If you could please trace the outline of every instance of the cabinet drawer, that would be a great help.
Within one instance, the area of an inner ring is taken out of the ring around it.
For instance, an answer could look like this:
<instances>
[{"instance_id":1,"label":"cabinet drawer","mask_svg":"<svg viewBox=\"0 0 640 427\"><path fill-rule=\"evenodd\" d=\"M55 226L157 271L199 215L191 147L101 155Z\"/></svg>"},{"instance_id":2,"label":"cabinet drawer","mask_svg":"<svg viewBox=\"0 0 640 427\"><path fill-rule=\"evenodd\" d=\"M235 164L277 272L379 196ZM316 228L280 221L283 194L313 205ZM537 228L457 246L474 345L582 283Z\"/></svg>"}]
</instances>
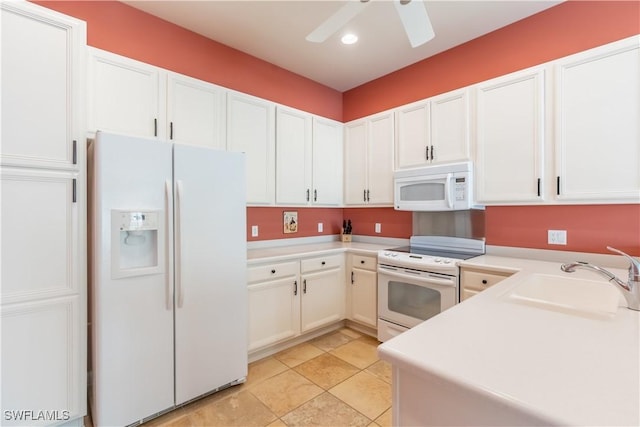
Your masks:
<instances>
[{"instance_id":1,"label":"cabinet drawer","mask_svg":"<svg viewBox=\"0 0 640 427\"><path fill-rule=\"evenodd\" d=\"M298 274L298 262L294 261L291 262L277 263L254 266L248 268L248 283L277 279L289 276L294 276Z\"/></svg>"},{"instance_id":2,"label":"cabinet drawer","mask_svg":"<svg viewBox=\"0 0 640 427\"><path fill-rule=\"evenodd\" d=\"M481 291L493 285L510 276L510 273L492 272L471 271L462 269L461 277L461 281L463 289L471 289Z\"/></svg>"},{"instance_id":3,"label":"cabinet drawer","mask_svg":"<svg viewBox=\"0 0 640 427\"><path fill-rule=\"evenodd\" d=\"M305 273L317 271L325 270L342 267L344 257L343 253L338 255L329 255L329 256L306 259L301 261L301 273Z\"/></svg>"},{"instance_id":4,"label":"cabinet drawer","mask_svg":"<svg viewBox=\"0 0 640 427\"><path fill-rule=\"evenodd\" d=\"M377 267L377 258L373 256L369 256L357 255L353 254L352 257L352 268L359 268L368 270L375 271Z\"/></svg>"}]
</instances>

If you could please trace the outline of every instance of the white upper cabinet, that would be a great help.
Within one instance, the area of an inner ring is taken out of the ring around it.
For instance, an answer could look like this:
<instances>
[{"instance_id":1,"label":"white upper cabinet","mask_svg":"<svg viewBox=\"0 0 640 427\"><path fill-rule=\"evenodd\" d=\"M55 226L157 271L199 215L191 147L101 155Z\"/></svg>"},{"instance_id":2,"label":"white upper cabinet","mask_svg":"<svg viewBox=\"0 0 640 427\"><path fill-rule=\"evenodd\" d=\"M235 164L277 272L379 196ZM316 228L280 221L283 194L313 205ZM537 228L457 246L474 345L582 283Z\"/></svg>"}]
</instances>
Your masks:
<instances>
[{"instance_id":1,"label":"white upper cabinet","mask_svg":"<svg viewBox=\"0 0 640 427\"><path fill-rule=\"evenodd\" d=\"M223 88L206 82L170 72L167 79L167 126L166 133L169 139L176 142L224 150L226 146L225 134L226 92Z\"/></svg>"},{"instance_id":2,"label":"white upper cabinet","mask_svg":"<svg viewBox=\"0 0 640 427\"><path fill-rule=\"evenodd\" d=\"M533 68L481 83L476 86L476 201L482 204L521 202L542 202L543 188L543 168L545 85L545 68Z\"/></svg>"},{"instance_id":3,"label":"white upper cabinet","mask_svg":"<svg viewBox=\"0 0 640 427\"><path fill-rule=\"evenodd\" d=\"M247 203L255 205L270 205L274 203L275 197L275 132L274 128L275 120L275 104L258 98L236 92L229 92L227 96L227 149L231 151L237 151L246 153L247 189Z\"/></svg>"},{"instance_id":4,"label":"white upper cabinet","mask_svg":"<svg viewBox=\"0 0 640 427\"><path fill-rule=\"evenodd\" d=\"M468 160L470 156L469 151L469 89L465 88L434 97L430 99L431 135L430 159L432 163L441 163Z\"/></svg>"},{"instance_id":5,"label":"white upper cabinet","mask_svg":"<svg viewBox=\"0 0 640 427\"><path fill-rule=\"evenodd\" d=\"M469 88L464 88L401 107L396 110L396 169L403 169L423 166L431 164L461 161L469 159Z\"/></svg>"},{"instance_id":6,"label":"white upper cabinet","mask_svg":"<svg viewBox=\"0 0 640 427\"><path fill-rule=\"evenodd\" d=\"M308 113L284 107L278 107L276 118L276 203L282 205L321 205L336 206L342 203L342 123L315 117Z\"/></svg>"},{"instance_id":7,"label":"white upper cabinet","mask_svg":"<svg viewBox=\"0 0 640 427\"><path fill-rule=\"evenodd\" d=\"M345 125L344 171L345 205L363 206L368 205L393 205L393 161L394 139L394 116L392 112L388 111L351 122Z\"/></svg>"},{"instance_id":8,"label":"white upper cabinet","mask_svg":"<svg viewBox=\"0 0 640 427\"><path fill-rule=\"evenodd\" d=\"M165 138L164 130L165 92L166 77L159 68L115 54L89 47L88 97L88 128L91 133L99 130L126 134L136 136Z\"/></svg>"},{"instance_id":9,"label":"white upper cabinet","mask_svg":"<svg viewBox=\"0 0 640 427\"><path fill-rule=\"evenodd\" d=\"M343 124L339 122L314 116L312 126L313 135L312 164L313 205L321 205L336 206L342 204L343 172Z\"/></svg>"},{"instance_id":10,"label":"white upper cabinet","mask_svg":"<svg viewBox=\"0 0 640 427\"><path fill-rule=\"evenodd\" d=\"M396 114L397 137L396 138L396 168L399 169L423 166L430 163L429 150L431 146L431 138L429 126L430 108L430 104L427 100L414 103L398 108Z\"/></svg>"},{"instance_id":11,"label":"white upper cabinet","mask_svg":"<svg viewBox=\"0 0 640 427\"><path fill-rule=\"evenodd\" d=\"M84 144L83 123L81 103L82 92L84 51L86 36L86 25L80 21L25 2L2 2L1 29L1 61L2 65L1 82L2 91L1 120L1 135L2 145L1 164L6 165L69 169L76 169L77 152L74 153L74 145Z\"/></svg>"},{"instance_id":12,"label":"white upper cabinet","mask_svg":"<svg viewBox=\"0 0 640 427\"><path fill-rule=\"evenodd\" d=\"M225 150L225 134L226 90L213 84L161 69L157 67L94 48L89 48L88 125L90 133L100 130L145 137L156 137L181 143Z\"/></svg>"},{"instance_id":13,"label":"white upper cabinet","mask_svg":"<svg viewBox=\"0 0 640 427\"><path fill-rule=\"evenodd\" d=\"M555 63L556 81L556 119L555 140L556 182L555 195L558 200L574 201L640 202L640 36L636 36L565 58Z\"/></svg>"},{"instance_id":14,"label":"white upper cabinet","mask_svg":"<svg viewBox=\"0 0 640 427\"><path fill-rule=\"evenodd\" d=\"M311 189L312 131L312 120L311 115L301 111L278 106L276 116L276 203L286 205L307 205L312 199Z\"/></svg>"}]
</instances>

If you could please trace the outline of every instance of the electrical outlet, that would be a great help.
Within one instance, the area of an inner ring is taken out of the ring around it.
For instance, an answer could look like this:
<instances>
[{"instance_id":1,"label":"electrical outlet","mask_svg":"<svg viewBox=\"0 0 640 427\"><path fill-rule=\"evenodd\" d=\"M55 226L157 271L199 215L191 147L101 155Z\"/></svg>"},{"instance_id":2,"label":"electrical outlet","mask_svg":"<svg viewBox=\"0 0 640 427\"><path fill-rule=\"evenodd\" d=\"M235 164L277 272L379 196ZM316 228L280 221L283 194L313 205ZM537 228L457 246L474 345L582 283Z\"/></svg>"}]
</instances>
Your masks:
<instances>
[{"instance_id":1,"label":"electrical outlet","mask_svg":"<svg viewBox=\"0 0 640 427\"><path fill-rule=\"evenodd\" d=\"M548 230L548 244L557 245L566 245L567 243L567 231L565 230Z\"/></svg>"},{"instance_id":2,"label":"electrical outlet","mask_svg":"<svg viewBox=\"0 0 640 427\"><path fill-rule=\"evenodd\" d=\"M375 223L375 233L381 233L381 224L379 223Z\"/></svg>"},{"instance_id":3,"label":"electrical outlet","mask_svg":"<svg viewBox=\"0 0 640 427\"><path fill-rule=\"evenodd\" d=\"M253 225L251 228L251 236L253 237L257 237L259 233L259 230L257 225Z\"/></svg>"},{"instance_id":4,"label":"electrical outlet","mask_svg":"<svg viewBox=\"0 0 640 427\"><path fill-rule=\"evenodd\" d=\"M317 228L319 233L322 233L323 231L323 223L319 222L321 223L318 223L318 227Z\"/></svg>"}]
</instances>

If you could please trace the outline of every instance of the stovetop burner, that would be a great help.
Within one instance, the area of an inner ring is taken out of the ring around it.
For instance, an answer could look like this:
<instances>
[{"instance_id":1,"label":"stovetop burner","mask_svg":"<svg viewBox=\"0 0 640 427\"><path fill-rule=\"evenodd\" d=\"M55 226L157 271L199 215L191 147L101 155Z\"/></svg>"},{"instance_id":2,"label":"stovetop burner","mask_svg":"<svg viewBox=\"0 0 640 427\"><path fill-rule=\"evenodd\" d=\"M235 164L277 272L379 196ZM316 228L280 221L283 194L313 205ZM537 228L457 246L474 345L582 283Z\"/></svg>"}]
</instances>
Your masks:
<instances>
[{"instance_id":1,"label":"stovetop burner","mask_svg":"<svg viewBox=\"0 0 640 427\"><path fill-rule=\"evenodd\" d=\"M412 236L408 246L382 250L378 254L378 264L403 267L424 271L442 272L449 274L457 274L457 261L464 260L484 254L485 250L484 240L464 238L439 236Z\"/></svg>"}]
</instances>

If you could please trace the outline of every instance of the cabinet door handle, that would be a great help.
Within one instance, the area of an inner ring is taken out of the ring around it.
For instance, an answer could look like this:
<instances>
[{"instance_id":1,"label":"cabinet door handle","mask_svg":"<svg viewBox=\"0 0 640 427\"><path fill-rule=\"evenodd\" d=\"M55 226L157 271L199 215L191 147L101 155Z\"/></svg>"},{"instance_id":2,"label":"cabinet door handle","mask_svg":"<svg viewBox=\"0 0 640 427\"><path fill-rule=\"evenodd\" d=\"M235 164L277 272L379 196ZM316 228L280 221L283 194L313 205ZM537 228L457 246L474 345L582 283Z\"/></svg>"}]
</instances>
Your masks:
<instances>
[{"instance_id":1,"label":"cabinet door handle","mask_svg":"<svg viewBox=\"0 0 640 427\"><path fill-rule=\"evenodd\" d=\"M354 284L354 273L352 270L351 275L351 284Z\"/></svg>"},{"instance_id":2,"label":"cabinet door handle","mask_svg":"<svg viewBox=\"0 0 640 427\"><path fill-rule=\"evenodd\" d=\"M363 201L366 202L367 200L367 190L365 190L367 189L363 190Z\"/></svg>"},{"instance_id":3,"label":"cabinet door handle","mask_svg":"<svg viewBox=\"0 0 640 427\"><path fill-rule=\"evenodd\" d=\"M431 145L431 160L434 160L435 156L434 158L434 147L435 146Z\"/></svg>"},{"instance_id":4,"label":"cabinet door handle","mask_svg":"<svg viewBox=\"0 0 640 427\"><path fill-rule=\"evenodd\" d=\"M318 201L317 200L317 191L318 190L314 189L314 202Z\"/></svg>"},{"instance_id":5,"label":"cabinet door handle","mask_svg":"<svg viewBox=\"0 0 640 427\"><path fill-rule=\"evenodd\" d=\"M154 118L154 136L156 137L158 136L157 129L157 118Z\"/></svg>"},{"instance_id":6,"label":"cabinet door handle","mask_svg":"<svg viewBox=\"0 0 640 427\"><path fill-rule=\"evenodd\" d=\"M537 180L537 196L540 197L541 195L541 180L539 177Z\"/></svg>"},{"instance_id":7,"label":"cabinet door handle","mask_svg":"<svg viewBox=\"0 0 640 427\"><path fill-rule=\"evenodd\" d=\"M73 140L72 144L72 164L77 164L77 141L75 140Z\"/></svg>"},{"instance_id":8,"label":"cabinet door handle","mask_svg":"<svg viewBox=\"0 0 640 427\"><path fill-rule=\"evenodd\" d=\"M305 278L303 281L303 293L307 294L307 282Z\"/></svg>"},{"instance_id":9,"label":"cabinet door handle","mask_svg":"<svg viewBox=\"0 0 640 427\"><path fill-rule=\"evenodd\" d=\"M306 191L306 201L308 202L310 199L310 191L308 188Z\"/></svg>"},{"instance_id":10,"label":"cabinet door handle","mask_svg":"<svg viewBox=\"0 0 640 427\"><path fill-rule=\"evenodd\" d=\"M370 200L370 190L366 190L366 201L369 202Z\"/></svg>"},{"instance_id":11,"label":"cabinet door handle","mask_svg":"<svg viewBox=\"0 0 640 427\"><path fill-rule=\"evenodd\" d=\"M560 176L557 176L557 195L560 195Z\"/></svg>"},{"instance_id":12,"label":"cabinet door handle","mask_svg":"<svg viewBox=\"0 0 640 427\"><path fill-rule=\"evenodd\" d=\"M72 203L76 203L77 201L77 180L74 178L72 181Z\"/></svg>"},{"instance_id":13,"label":"cabinet door handle","mask_svg":"<svg viewBox=\"0 0 640 427\"><path fill-rule=\"evenodd\" d=\"M298 290L298 286L297 281L294 281L294 295L297 295Z\"/></svg>"},{"instance_id":14,"label":"cabinet door handle","mask_svg":"<svg viewBox=\"0 0 640 427\"><path fill-rule=\"evenodd\" d=\"M170 122L170 140L173 140L173 122Z\"/></svg>"},{"instance_id":15,"label":"cabinet door handle","mask_svg":"<svg viewBox=\"0 0 640 427\"><path fill-rule=\"evenodd\" d=\"M425 156L426 160L429 160L429 146L426 146L425 149Z\"/></svg>"}]
</instances>

